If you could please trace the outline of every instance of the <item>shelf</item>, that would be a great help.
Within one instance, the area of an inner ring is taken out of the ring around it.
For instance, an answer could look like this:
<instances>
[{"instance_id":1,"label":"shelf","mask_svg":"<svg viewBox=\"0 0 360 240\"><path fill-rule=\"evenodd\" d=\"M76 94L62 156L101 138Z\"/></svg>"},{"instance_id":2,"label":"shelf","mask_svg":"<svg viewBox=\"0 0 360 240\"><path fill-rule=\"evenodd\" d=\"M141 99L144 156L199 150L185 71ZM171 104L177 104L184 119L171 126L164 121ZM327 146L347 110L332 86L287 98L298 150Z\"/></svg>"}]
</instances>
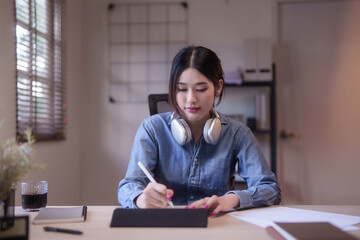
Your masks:
<instances>
[{"instance_id":1,"label":"shelf","mask_svg":"<svg viewBox=\"0 0 360 240\"><path fill-rule=\"evenodd\" d=\"M270 135L270 157L271 169L275 174L277 173L276 148L276 110L276 86L275 82L276 78L276 72L275 63L272 66L272 81L245 81L240 84L225 84L225 87L235 88L252 87L265 87L269 88L270 93L269 98L270 124L269 129L257 129L252 131L254 135Z\"/></svg>"}]
</instances>

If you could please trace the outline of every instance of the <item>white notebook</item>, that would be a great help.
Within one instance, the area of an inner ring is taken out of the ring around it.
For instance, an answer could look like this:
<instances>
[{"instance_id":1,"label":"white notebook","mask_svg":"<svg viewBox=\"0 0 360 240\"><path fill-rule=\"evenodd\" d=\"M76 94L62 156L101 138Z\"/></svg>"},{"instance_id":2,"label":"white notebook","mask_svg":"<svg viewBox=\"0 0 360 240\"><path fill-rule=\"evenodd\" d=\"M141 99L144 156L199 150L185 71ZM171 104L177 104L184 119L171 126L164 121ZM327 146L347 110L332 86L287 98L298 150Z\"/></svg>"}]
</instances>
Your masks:
<instances>
[{"instance_id":1,"label":"white notebook","mask_svg":"<svg viewBox=\"0 0 360 240\"><path fill-rule=\"evenodd\" d=\"M78 206L80 207L58 208L52 208L50 207L42 208L34 219L32 224L37 224L58 223L77 222L81 222L86 220L87 207L85 206Z\"/></svg>"}]
</instances>

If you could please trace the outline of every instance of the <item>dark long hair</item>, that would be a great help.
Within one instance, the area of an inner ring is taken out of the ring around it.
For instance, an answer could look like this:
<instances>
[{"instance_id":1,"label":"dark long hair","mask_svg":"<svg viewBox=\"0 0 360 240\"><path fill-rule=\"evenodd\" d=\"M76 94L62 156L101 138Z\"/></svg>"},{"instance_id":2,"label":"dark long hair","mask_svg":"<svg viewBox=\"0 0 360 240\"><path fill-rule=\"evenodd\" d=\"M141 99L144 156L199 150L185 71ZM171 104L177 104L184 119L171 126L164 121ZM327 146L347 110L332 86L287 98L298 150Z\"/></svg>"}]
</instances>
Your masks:
<instances>
[{"instance_id":1,"label":"dark long hair","mask_svg":"<svg viewBox=\"0 0 360 240\"><path fill-rule=\"evenodd\" d=\"M182 73L182 72L188 68L192 68L197 70L205 76L214 84L215 90L219 85L219 80L224 79L224 75L220 60L216 54L216 53L209 49L201 46L187 46L178 52L178 53L174 58L172 64L170 77L169 84L169 103L173 110L177 110L176 96L177 88L177 84ZM218 96L217 106L220 103L223 97L224 86L221 92Z\"/></svg>"}]
</instances>

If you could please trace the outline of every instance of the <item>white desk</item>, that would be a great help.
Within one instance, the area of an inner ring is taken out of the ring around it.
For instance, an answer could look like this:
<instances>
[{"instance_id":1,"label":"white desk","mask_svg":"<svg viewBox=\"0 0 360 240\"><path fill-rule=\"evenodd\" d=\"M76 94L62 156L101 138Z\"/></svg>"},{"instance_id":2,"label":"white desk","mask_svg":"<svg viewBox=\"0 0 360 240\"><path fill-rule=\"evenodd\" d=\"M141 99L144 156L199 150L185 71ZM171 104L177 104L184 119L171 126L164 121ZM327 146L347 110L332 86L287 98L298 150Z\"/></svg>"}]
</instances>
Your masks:
<instances>
[{"instance_id":1,"label":"white desk","mask_svg":"<svg viewBox=\"0 0 360 240\"><path fill-rule=\"evenodd\" d=\"M29 214L30 226L30 240L48 240L57 239L61 240L72 239L92 239L96 240L109 239L125 240L130 239L139 239L146 240L150 239L163 240L184 239L209 240L214 239L218 240L245 239L273 239L267 234L265 229L249 223L237 219L229 215L237 213L232 213L217 217L208 217L208 228L111 228L109 227L113 211L118 206L88 206L87 218L86 222L78 223L50 224L47 225L58 227L69 228L83 231L83 235L78 235L50 232L45 232L42 225L34 225L31 223L37 212L25 213L20 207L16 207L16 215L20 215ZM360 206L351 206L345 205L341 206L335 205L294 205L289 207L330 212L360 216ZM360 230L355 231L348 232L360 239Z\"/></svg>"}]
</instances>

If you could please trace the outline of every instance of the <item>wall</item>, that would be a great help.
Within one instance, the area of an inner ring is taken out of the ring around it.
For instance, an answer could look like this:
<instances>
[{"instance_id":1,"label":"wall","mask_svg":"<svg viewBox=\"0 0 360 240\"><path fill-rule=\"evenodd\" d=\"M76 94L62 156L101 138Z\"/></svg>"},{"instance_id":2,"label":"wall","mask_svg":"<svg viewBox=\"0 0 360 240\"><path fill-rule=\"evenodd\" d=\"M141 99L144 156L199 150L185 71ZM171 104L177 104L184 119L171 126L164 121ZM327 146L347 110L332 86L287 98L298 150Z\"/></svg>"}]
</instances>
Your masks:
<instances>
[{"instance_id":1,"label":"wall","mask_svg":"<svg viewBox=\"0 0 360 240\"><path fill-rule=\"evenodd\" d=\"M49 204L55 205L96 204L117 204L117 184L125 175L134 135L141 121L149 115L147 103L129 104L110 104L108 100L107 65L107 6L110 1L106 0L67 0L68 30L67 61L67 99L69 104L67 134L67 140L59 142L35 143L36 161L47 164L47 168L43 171L30 174L23 180L38 179L45 179L49 181ZM272 38L275 44L277 19L276 6L276 0L189 0L189 43L205 45L215 50L222 60L225 68L233 68L236 61L242 64L242 42L244 38L259 37ZM15 135L15 66L13 38L13 0L0 0L0 104L4 108L0 113L0 118L5 119L4 127L0 133L0 142ZM225 97L228 102L236 102L234 90L229 90ZM145 2L146 0L134 0L130 2ZM113 2L127 2L124 0L118 0ZM246 99L239 99L246 104ZM228 110L221 105L222 110ZM231 49L238 49L235 53ZM19 196L19 188L16 195ZM147 1L159 2L158 0Z\"/></svg>"},{"instance_id":2,"label":"wall","mask_svg":"<svg viewBox=\"0 0 360 240\"><path fill-rule=\"evenodd\" d=\"M3 120L3 126L0 130L0 144L6 139L15 135L15 79L15 69L14 71L15 63L15 58L14 54L15 50L14 43L14 31L12 27L13 21L13 1L9 0L5 1L0 1L0 28L2 33L0 36L0 121Z\"/></svg>"},{"instance_id":3,"label":"wall","mask_svg":"<svg viewBox=\"0 0 360 240\"><path fill-rule=\"evenodd\" d=\"M117 184L124 176L126 171L133 139L137 129L143 119L149 116L148 103L116 104L109 104L108 97L107 70L107 57L107 1L97 0L88 0L84 6L84 36L83 49L84 71L83 86L87 88L83 92L83 106L81 114L85 120L82 125L82 145L83 175L82 183L83 199L86 204L117 204ZM242 52L241 46L243 38L260 37L271 37L272 2L267 0L244 0L240 1L218 0L190 0L188 13L189 19L189 44L200 44L210 47L216 51L222 59L225 67L234 68L232 58L241 58ZM240 49L235 55L230 51L233 49ZM231 101L231 94L226 98ZM115 2L130 2L128 1L111 1ZM227 58L226 54L233 54Z\"/></svg>"},{"instance_id":4,"label":"wall","mask_svg":"<svg viewBox=\"0 0 360 240\"><path fill-rule=\"evenodd\" d=\"M63 204L67 205L83 203L88 204L117 204L116 195L118 181L124 177L135 132L142 120L148 116L148 107L146 103L134 104L109 104L108 99L107 70L107 47L106 12L108 1L100 0L89 0L84 3L80 0L76 1L67 1L68 32L67 59L67 85L68 115L67 140L59 142L36 143L35 147L36 155L35 161L48 164L45 170L27 175L23 180L32 180L45 179L49 181L49 204ZM246 37L268 37L271 32L271 3L266 0L248 0L238 1L214 0L210 1L200 0L189 1L189 44L203 44L214 49L229 68L233 67L231 58L227 61L224 55L229 54L234 47L239 47L239 52L232 57L239 58L242 53L241 47L242 39ZM1 0L0 5L0 29L2 33L0 37L0 103L3 107L0 117L5 121L4 127L0 135L0 141L15 135L15 66L13 38L13 0ZM255 23L248 29L249 22Z\"/></svg>"},{"instance_id":5,"label":"wall","mask_svg":"<svg viewBox=\"0 0 360 240\"><path fill-rule=\"evenodd\" d=\"M110 1L98 0L88 0L84 6L84 52L84 72L83 85L87 87L83 94L83 106L81 116L86 120L82 126L82 162L83 166L82 191L83 201L87 204L117 204L117 198L116 194L118 182L124 177L128 163L132 142L137 129L142 120L149 116L147 103L129 104L110 104L108 100L109 87L107 83L107 38L106 19L107 5ZM204 45L213 49L222 60L225 70L235 68L237 62L243 65L243 51L242 46L244 38L270 38L275 46L277 38L277 27L278 23L277 2L298 1L296 0L188 0L188 6L189 22L188 26L189 38L189 44ZM246 93L244 97L239 97L235 89L227 89L225 96L225 103L231 105L230 109L222 103L219 110L225 113L229 111L250 111L246 106L252 103L247 100L252 93ZM118 0L110 2L159 2L156 0L136 0L130 1ZM330 202L321 198L316 198L313 202L317 204L325 204ZM314 175L319 178L328 177L319 173ZM350 171L344 168L342 174L346 175ZM305 203L306 199L295 203L298 204ZM239 110L239 102L243 103ZM276 56L276 47L274 52Z\"/></svg>"},{"instance_id":6,"label":"wall","mask_svg":"<svg viewBox=\"0 0 360 240\"><path fill-rule=\"evenodd\" d=\"M80 82L82 78L82 48L81 44L82 32L82 8L80 0L67 1L68 32L67 53L68 57L66 66L67 72L66 76L68 109L67 114L68 120L66 140L57 142L37 142L35 145L35 162L46 163L46 168L41 171L28 174L23 180L47 180L49 184L48 204L53 205L72 205L81 203L81 171L79 118L80 100L81 93L80 88ZM4 126L0 133L0 142L15 136L15 54L13 22L13 0L0 0L0 6L0 105L3 109L0 113L0 119L4 119ZM20 189L18 185L16 196L16 204L20 205Z\"/></svg>"}]
</instances>

